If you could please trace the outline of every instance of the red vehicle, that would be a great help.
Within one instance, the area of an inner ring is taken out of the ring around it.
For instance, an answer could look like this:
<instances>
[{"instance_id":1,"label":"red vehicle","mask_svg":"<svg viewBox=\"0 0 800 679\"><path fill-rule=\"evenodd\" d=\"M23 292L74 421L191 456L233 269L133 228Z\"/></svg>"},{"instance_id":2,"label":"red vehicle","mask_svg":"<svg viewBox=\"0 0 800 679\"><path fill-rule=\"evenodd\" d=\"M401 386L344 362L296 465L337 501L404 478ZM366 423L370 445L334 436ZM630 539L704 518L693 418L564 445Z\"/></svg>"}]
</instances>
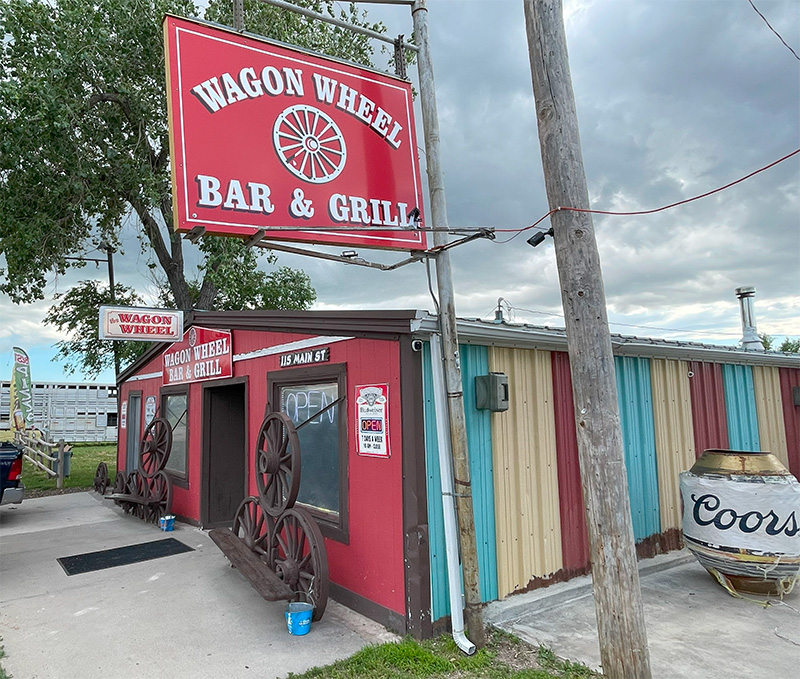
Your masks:
<instances>
[{"instance_id":1,"label":"red vehicle","mask_svg":"<svg viewBox=\"0 0 800 679\"><path fill-rule=\"evenodd\" d=\"M18 504L22 502L24 491L24 486L21 481L22 467L22 450L11 443L1 443L0 448L0 504Z\"/></svg>"}]
</instances>

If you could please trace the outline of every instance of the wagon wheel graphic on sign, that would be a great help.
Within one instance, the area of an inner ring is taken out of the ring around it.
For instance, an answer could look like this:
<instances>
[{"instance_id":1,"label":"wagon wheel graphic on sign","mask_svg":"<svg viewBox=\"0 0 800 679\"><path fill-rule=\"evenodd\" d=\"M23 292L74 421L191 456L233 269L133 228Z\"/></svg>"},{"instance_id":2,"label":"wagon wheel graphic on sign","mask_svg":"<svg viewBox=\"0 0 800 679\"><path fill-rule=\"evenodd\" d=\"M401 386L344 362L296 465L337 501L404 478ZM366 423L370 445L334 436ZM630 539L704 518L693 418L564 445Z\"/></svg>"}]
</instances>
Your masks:
<instances>
[{"instance_id":1,"label":"wagon wheel graphic on sign","mask_svg":"<svg viewBox=\"0 0 800 679\"><path fill-rule=\"evenodd\" d=\"M346 161L346 145L341 131L331 118L323 111L307 105L295 105L284 110L277 118L273 127L273 142L279 158L287 169L302 180L316 184L326 183L337 177L343 169Z\"/></svg>"}]
</instances>

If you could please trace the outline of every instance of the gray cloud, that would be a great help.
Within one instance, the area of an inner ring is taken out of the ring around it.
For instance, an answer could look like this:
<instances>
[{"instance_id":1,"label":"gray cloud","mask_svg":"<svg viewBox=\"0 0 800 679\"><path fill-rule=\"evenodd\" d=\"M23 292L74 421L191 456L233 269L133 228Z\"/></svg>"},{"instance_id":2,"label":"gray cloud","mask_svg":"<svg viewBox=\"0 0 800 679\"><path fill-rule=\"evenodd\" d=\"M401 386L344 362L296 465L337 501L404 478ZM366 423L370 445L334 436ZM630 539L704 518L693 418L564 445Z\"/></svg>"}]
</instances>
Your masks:
<instances>
[{"instance_id":1,"label":"gray cloud","mask_svg":"<svg viewBox=\"0 0 800 679\"><path fill-rule=\"evenodd\" d=\"M744 0L637 0L576 1L567 3L567 36L592 207L602 210L643 210L671 203L720 187L800 147L800 65ZM595 216L594 222L603 265L609 314L613 332L736 343L740 327L734 288L744 284L757 286L756 316L761 330L777 335L800 335L800 158L795 158L715 196L654 215L631 217ZM538 143L521 0L431 0L429 13L450 226L525 227L548 212ZM467 317L490 317L500 296L515 306L514 320L558 326L561 304L552 240L531 249L526 232L509 241L510 234L498 233L497 242L477 241L452 250L457 313ZM423 266L418 263L393 272L381 272L282 254L278 263L305 268L318 291L318 308L433 308ZM800 51L800 5L794 0L757 0L756 4L792 47ZM374 18L384 20L391 35L412 33L408 8L364 5ZM126 283L145 289L144 260L132 245L118 266ZM363 257L388 262L402 258L402 254L360 252ZM681 329L679 333L629 325ZM418 115L417 126L422 147L422 123Z\"/></svg>"}]
</instances>

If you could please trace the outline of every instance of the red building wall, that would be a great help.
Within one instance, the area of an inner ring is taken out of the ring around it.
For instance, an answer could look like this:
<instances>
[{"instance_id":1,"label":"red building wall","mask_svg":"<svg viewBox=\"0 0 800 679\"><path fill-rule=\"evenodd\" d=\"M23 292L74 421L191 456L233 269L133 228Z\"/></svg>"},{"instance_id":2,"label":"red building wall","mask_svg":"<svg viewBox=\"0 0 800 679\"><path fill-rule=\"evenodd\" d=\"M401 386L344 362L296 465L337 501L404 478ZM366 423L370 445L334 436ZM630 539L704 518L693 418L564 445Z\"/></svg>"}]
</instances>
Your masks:
<instances>
[{"instance_id":1,"label":"red building wall","mask_svg":"<svg viewBox=\"0 0 800 679\"><path fill-rule=\"evenodd\" d=\"M693 361L689 363L689 368L693 375L689 381L690 387L693 428L696 455L699 457L705 449L729 449L729 444L722 372L722 368L720 364Z\"/></svg>"},{"instance_id":2,"label":"red building wall","mask_svg":"<svg viewBox=\"0 0 800 679\"><path fill-rule=\"evenodd\" d=\"M590 556L585 506L582 494L582 486L576 433L569 357L567 352L551 352L553 381L555 426L558 467L559 506L562 537L562 548L563 568L570 575L588 572L590 565Z\"/></svg>"},{"instance_id":3,"label":"red building wall","mask_svg":"<svg viewBox=\"0 0 800 679\"><path fill-rule=\"evenodd\" d=\"M800 369L780 368L779 372L783 413L786 432L787 446L790 472L800 480L800 406L794 405L793 394L793 388L800 388Z\"/></svg>"},{"instance_id":4,"label":"red building wall","mask_svg":"<svg viewBox=\"0 0 800 679\"><path fill-rule=\"evenodd\" d=\"M348 467L348 504L349 544L326 538L331 582L405 617L405 589L404 585L402 451L399 356L399 345L395 340L351 339L323 344L330 347L330 364L346 364ZM232 342L234 358L233 378L247 376L248 458L247 480L250 494L257 495L255 475L255 446L267 403L267 373L280 370L280 353L237 361L237 356L309 338L303 334L234 330ZM363 457L356 454L354 386L375 383L388 385L389 403L388 418L390 458ZM173 512L189 521L199 523L201 519L201 501L203 434L203 383L189 385L187 488L173 487ZM158 398L162 382L160 378L125 382L120 389L122 401L126 399L131 390L142 390L142 401L151 394ZM161 356L136 372L140 375L161 371ZM125 435L120 438L119 464L124 468Z\"/></svg>"}]
</instances>

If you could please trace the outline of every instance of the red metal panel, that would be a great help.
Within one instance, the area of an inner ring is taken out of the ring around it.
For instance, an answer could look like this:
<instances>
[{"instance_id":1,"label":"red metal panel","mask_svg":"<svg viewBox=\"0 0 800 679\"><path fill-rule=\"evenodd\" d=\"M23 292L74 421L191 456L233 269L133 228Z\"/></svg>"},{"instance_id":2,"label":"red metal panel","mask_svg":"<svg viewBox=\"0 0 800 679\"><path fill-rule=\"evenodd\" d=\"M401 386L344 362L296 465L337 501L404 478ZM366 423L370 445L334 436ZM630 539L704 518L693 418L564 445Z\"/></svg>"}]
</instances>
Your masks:
<instances>
[{"instance_id":1,"label":"red metal panel","mask_svg":"<svg viewBox=\"0 0 800 679\"><path fill-rule=\"evenodd\" d=\"M790 472L800 480L800 406L794 405L792 390L800 387L800 369L779 368L781 396L784 422L786 430L786 437Z\"/></svg>"},{"instance_id":2,"label":"red metal panel","mask_svg":"<svg viewBox=\"0 0 800 679\"><path fill-rule=\"evenodd\" d=\"M689 365L689 371L693 374L690 380L690 391L692 403L692 416L696 456L700 456L704 450L717 448L724 449L729 448L727 421L723 384L722 369L721 365L703 362L691 361Z\"/></svg>"},{"instance_id":3,"label":"red metal panel","mask_svg":"<svg viewBox=\"0 0 800 679\"><path fill-rule=\"evenodd\" d=\"M570 574L587 571L590 564L589 547L581 480L575 424L570 370L568 353L562 352L552 352L552 369L553 381L556 449L558 464L558 476L563 567Z\"/></svg>"}]
</instances>

